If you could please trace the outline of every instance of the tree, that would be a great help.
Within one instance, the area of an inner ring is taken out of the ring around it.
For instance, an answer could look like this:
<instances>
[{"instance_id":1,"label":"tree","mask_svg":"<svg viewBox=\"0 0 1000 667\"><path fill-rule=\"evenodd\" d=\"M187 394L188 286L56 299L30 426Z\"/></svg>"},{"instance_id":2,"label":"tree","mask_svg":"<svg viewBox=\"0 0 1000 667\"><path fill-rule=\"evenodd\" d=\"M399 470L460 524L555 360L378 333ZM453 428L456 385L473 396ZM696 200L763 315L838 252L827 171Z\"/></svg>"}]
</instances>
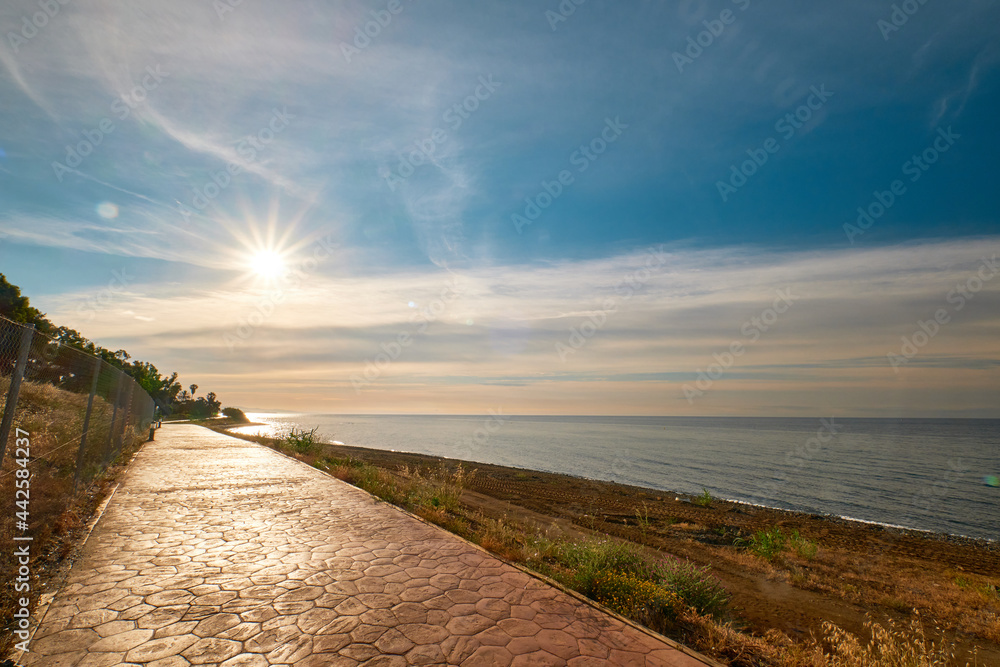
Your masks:
<instances>
[{"instance_id":1,"label":"tree","mask_svg":"<svg viewBox=\"0 0 1000 667\"><path fill-rule=\"evenodd\" d=\"M44 382L75 391L87 391L91 376L90 367L73 350L78 350L100 358L108 364L133 378L154 400L163 413L183 413L216 414L222 406L213 392L204 398L193 399L198 387L197 383L189 386L190 394L182 389L176 372L165 378L154 365L133 359L123 348L113 352L91 341L74 329L53 324L38 310L30 306L28 298L22 295L19 287L8 282L5 276L0 272L0 315L18 323L34 324L37 331L53 340L33 350L28 360L29 376L35 381ZM17 331L5 328L0 350L17 349ZM12 369L15 359L8 353L0 358L0 367Z\"/></svg>"},{"instance_id":2,"label":"tree","mask_svg":"<svg viewBox=\"0 0 1000 667\"><path fill-rule=\"evenodd\" d=\"M30 305L28 297L22 296L20 288L8 282L6 276L0 272L0 315L18 323L29 324L34 324L38 330L45 334L51 332L54 328L51 322L38 310Z\"/></svg>"}]
</instances>

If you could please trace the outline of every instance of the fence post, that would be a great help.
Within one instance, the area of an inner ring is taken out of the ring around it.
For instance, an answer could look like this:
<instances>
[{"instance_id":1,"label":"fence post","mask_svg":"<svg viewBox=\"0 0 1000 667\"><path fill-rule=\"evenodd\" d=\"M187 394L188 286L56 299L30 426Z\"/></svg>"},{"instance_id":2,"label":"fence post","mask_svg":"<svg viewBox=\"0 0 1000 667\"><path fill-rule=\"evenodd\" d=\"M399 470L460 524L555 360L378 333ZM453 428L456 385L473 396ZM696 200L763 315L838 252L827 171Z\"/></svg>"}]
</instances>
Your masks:
<instances>
[{"instance_id":1,"label":"fence post","mask_svg":"<svg viewBox=\"0 0 1000 667\"><path fill-rule=\"evenodd\" d=\"M85 450L93 407L95 397L102 365L102 360L96 357L90 392L83 427L83 433L81 437L77 458L74 479L73 493L75 495L81 475Z\"/></svg>"},{"instance_id":2,"label":"fence post","mask_svg":"<svg viewBox=\"0 0 1000 667\"><path fill-rule=\"evenodd\" d=\"M3 417L0 427L0 467L2 465L7 445L9 434L15 414L22 380L24 375L31 344L35 329L34 324L24 325L22 334L17 362L11 379Z\"/></svg>"}]
</instances>

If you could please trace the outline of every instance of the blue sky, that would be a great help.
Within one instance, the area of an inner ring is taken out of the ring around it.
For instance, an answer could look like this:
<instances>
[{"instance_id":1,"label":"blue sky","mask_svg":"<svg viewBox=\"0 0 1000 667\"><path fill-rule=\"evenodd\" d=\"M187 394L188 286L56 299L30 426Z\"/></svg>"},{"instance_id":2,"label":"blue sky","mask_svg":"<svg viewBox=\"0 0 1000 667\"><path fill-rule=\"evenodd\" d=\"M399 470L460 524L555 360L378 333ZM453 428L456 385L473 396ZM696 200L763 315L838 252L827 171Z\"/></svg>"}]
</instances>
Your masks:
<instances>
[{"instance_id":1,"label":"blue sky","mask_svg":"<svg viewBox=\"0 0 1000 667\"><path fill-rule=\"evenodd\" d=\"M255 2L68 2L48 17L37 2L16 0L1 7L0 269L51 316L110 347L120 346L239 405L344 412L517 412L691 414L925 414L999 417L998 280L985 279L960 308L953 290L973 278L1000 247L995 181L1000 99L1000 7L990 1L909 3L905 24L891 3L848 1L818 6L756 0L616 3L588 0L563 17L558 2L303 2L290 5ZM891 358L942 307L948 320L902 364ZM766 331L747 323L773 307L778 289L799 295ZM703 374L736 342L747 346L714 380ZM845 229L863 208L876 211L893 200L866 229ZM913 165L926 151L933 164Z\"/></svg>"}]
</instances>

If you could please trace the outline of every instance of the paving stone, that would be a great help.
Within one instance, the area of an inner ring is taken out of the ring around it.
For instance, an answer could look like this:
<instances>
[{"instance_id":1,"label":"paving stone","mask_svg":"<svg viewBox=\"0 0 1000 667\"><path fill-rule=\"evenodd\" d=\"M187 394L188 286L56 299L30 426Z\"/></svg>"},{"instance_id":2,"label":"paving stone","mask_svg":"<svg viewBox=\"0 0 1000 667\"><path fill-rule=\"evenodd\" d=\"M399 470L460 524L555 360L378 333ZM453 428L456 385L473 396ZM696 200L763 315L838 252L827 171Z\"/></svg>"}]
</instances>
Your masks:
<instances>
[{"instance_id":1,"label":"paving stone","mask_svg":"<svg viewBox=\"0 0 1000 667\"><path fill-rule=\"evenodd\" d=\"M127 631L107 637L90 645L87 651L94 652L126 652L131 649L143 644L153 638L153 631L148 629L137 629Z\"/></svg>"},{"instance_id":2,"label":"paving stone","mask_svg":"<svg viewBox=\"0 0 1000 667\"><path fill-rule=\"evenodd\" d=\"M263 667L458 665L546 665L649 664L692 667L706 663L482 552L472 545L372 499L369 495L268 449L190 425L169 425L141 450L44 619L28 654L19 658L27 667L186 666Z\"/></svg>"}]
</instances>

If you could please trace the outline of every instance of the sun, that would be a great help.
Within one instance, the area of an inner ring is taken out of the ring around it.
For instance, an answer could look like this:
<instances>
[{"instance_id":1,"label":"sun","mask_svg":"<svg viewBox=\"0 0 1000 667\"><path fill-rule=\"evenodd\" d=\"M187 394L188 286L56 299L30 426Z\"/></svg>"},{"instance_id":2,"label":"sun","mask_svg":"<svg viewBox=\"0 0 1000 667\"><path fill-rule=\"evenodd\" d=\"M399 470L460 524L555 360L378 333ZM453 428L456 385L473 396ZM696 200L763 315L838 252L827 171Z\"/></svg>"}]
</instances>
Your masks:
<instances>
[{"instance_id":1,"label":"sun","mask_svg":"<svg viewBox=\"0 0 1000 667\"><path fill-rule=\"evenodd\" d=\"M250 261L251 268L255 274L266 279L272 280L278 277L285 271L286 265L283 257L278 253L272 250L263 250L254 254Z\"/></svg>"}]
</instances>

